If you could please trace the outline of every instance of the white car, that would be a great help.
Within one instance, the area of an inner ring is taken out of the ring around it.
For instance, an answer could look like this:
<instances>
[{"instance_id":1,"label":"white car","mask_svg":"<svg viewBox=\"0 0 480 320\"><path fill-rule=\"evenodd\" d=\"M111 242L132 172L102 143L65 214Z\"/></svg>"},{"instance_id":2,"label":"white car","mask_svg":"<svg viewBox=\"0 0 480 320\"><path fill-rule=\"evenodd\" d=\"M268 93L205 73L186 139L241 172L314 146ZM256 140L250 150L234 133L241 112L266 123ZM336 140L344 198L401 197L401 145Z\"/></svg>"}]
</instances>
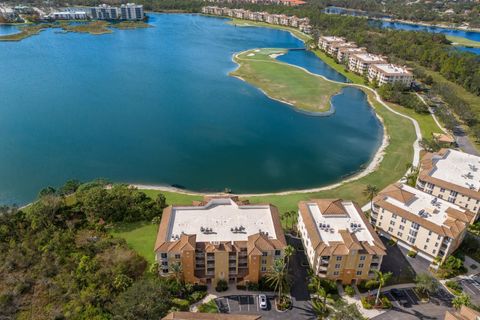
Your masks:
<instances>
[{"instance_id":1,"label":"white car","mask_svg":"<svg viewBox=\"0 0 480 320\"><path fill-rule=\"evenodd\" d=\"M259 305L260 309L265 310L267 309L267 299L266 295L262 294L260 294L259 297Z\"/></svg>"}]
</instances>

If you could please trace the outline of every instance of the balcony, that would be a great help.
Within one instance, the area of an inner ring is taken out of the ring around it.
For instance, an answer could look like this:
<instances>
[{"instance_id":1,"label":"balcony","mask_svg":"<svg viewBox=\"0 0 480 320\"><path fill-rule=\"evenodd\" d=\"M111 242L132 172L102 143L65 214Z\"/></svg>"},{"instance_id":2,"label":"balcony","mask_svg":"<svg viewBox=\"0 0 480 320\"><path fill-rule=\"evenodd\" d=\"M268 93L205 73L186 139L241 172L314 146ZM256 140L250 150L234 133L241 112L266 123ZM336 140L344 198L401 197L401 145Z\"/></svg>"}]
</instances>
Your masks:
<instances>
[{"instance_id":1,"label":"balcony","mask_svg":"<svg viewBox=\"0 0 480 320\"><path fill-rule=\"evenodd\" d=\"M233 267L236 268L237 264L236 266L236 263L229 263L229 267Z\"/></svg>"},{"instance_id":2,"label":"balcony","mask_svg":"<svg viewBox=\"0 0 480 320\"><path fill-rule=\"evenodd\" d=\"M207 256L207 261L214 261L215 259L215 257L213 256Z\"/></svg>"},{"instance_id":3,"label":"balcony","mask_svg":"<svg viewBox=\"0 0 480 320\"><path fill-rule=\"evenodd\" d=\"M328 267L329 266L325 266L321 265L319 268L320 271L327 271Z\"/></svg>"},{"instance_id":4,"label":"balcony","mask_svg":"<svg viewBox=\"0 0 480 320\"><path fill-rule=\"evenodd\" d=\"M205 256L205 254L201 252L195 254L196 258L204 258Z\"/></svg>"},{"instance_id":5,"label":"balcony","mask_svg":"<svg viewBox=\"0 0 480 320\"><path fill-rule=\"evenodd\" d=\"M239 263L238 266L238 268L248 268L248 264L244 263Z\"/></svg>"}]
</instances>

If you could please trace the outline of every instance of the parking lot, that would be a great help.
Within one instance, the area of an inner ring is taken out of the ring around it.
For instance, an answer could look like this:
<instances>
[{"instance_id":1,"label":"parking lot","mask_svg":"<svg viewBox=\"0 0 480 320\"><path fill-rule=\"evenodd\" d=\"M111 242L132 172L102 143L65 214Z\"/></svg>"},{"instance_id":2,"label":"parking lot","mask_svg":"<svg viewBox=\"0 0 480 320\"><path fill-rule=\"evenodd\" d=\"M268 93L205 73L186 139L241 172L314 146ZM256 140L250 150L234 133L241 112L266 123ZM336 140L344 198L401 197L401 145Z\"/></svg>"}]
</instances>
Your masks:
<instances>
[{"instance_id":1,"label":"parking lot","mask_svg":"<svg viewBox=\"0 0 480 320\"><path fill-rule=\"evenodd\" d=\"M480 275L476 275L469 278L458 280L458 282L462 287L464 292L471 296L473 302L479 305L480 301Z\"/></svg>"},{"instance_id":2,"label":"parking lot","mask_svg":"<svg viewBox=\"0 0 480 320\"><path fill-rule=\"evenodd\" d=\"M292 315L289 311L283 313L281 312L277 312L275 307L274 296L267 295L267 309L263 310L260 308L258 300L258 294L254 294L250 295L236 295L220 297L215 300L219 309L221 313L240 314L254 314L261 315L262 319L281 320L286 319L290 319Z\"/></svg>"},{"instance_id":3,"label":"parking lot","mask_svg":"<svg viewBox=\"0 0 480 320\"><path fill-rule=\"evenodd\" d=\"M430 297L430 302L426 303L421 302L413 290L413 287L408 289L404 289L398 290L403 293L404 298L402 299L396 297L389 291L384 294L392 303L392 309L379 316L373 318L376 320L388 320L433 319L444 319L445 313L447 310L451 310L451 295L441 288L436 294L435 294Z\"/></svg>"}]
</instances>

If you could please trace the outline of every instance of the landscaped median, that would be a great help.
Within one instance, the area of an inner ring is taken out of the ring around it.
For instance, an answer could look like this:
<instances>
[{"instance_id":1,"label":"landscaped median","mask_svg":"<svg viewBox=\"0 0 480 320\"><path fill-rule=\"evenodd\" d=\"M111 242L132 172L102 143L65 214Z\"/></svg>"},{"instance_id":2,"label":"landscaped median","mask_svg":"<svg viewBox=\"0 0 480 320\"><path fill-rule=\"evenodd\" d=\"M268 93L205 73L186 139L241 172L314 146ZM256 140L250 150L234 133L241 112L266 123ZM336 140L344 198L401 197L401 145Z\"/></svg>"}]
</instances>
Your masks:
<instances>
[{"instance_id":1,"label":"landscaped median","mask_svg":"<svg viewBox=\"0 0 480 320\"><path fill-rule=\"evenodd\" d=\"M285 54L287 50L279 49L253 49L234 55L234 61L240 65L236 70L230 73L231 76L237 77L255 86L264 92L268 96L273 99L286 103L300 110L310 113L331 113L332 109L330 99L336 94L340 92L344 85L328 81L322 78L309 73L302 69L276 60L277 56Z\"/></svg>"}]
</instances>

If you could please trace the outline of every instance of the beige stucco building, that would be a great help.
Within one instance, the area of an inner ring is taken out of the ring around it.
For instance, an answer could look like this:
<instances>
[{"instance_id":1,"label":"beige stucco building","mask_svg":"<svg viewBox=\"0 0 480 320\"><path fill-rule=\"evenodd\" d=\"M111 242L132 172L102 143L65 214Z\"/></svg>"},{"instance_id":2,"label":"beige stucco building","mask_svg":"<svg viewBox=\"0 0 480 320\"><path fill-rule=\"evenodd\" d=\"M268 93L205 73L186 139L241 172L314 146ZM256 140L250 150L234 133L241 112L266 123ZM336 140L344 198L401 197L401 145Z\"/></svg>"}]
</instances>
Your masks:
<instances>
[{"instance_id":1,"label":"beige stucco building","mask_svg":"<svg viewBox=\"0 0 480 320\"><path fill-rule=\"evenodd\" d=\"M347 284L373 278L374 274L373 270L379 270L382 262L382 258L386 254L384 246L361 210L356 203L339 199L324 199L320 200L303 201L299 203L298 231L300 231L308 260L311 267L318 276Z\"/></svg>"},{"instance_id":2,"label":"beige stucco building","mask_svg":"<svg viewBox=\"0 0 480 320\"><path fill-rule=\"evenodd\" d=\"M378 85L391 84L400 84L404 86L409 87L413 80L413 74L407 68L392 64L388 64L371 64L368 68L368 77L369 81L377 81Z\"/></svg>"},{"instance_id":3,"label":"beige stucco building","mask_svg":"<svg viewBox=\"0 0 480 320\"><path fill-rule=\"evenodd\" d=\"M211 283L216 284L220 279L244 284L248 282L256 283L264 276L275 259L283 258L283 250L287 246L278 211L275 206L258 204L252 205L241 201L235 197L212 197L195 203L191 206L170 206L164 210L158 232L155 248L155 258L159 265L161 276L172 276L172 264L181 264L185 281L191 283Z\"/></svg>"},{"instance_id":4,"label":"beige stucco building","mask_svg":"<svg viewBox=\"0 0 480 320\"><path fill-rule=\"evenodd\" d=\"M349 56L348 64L348 68L352 71L363 75L364 74L368 75L368 69L371 64L381 64L386 63L385 59L381 56L373 54L367 53L354 53Z\"/></svg>"},{"instance_id":5,"label":"beige stucco building","mask_svg":"<svg viewBox=\"0 0 480 320\"><path fill-rule=\"evenodd\" d=\"M448 201L461 207L467 209L475 214L475 220L477 220L480 210L480 157L475 156L452 149L443 149L436 153L428 153L423 156L421 160L420 169L417 181L417 188L441 199Z\"/></svg>"},{"instance_id":6,"label":"beige stucco building","mask_svg":"<svg viewBox=\"0 0 480 320\"><path fill-rule=\"evenodd\" d=\"M371 215L371 220L381 235L390 238L396 239L398 244L404 247L415 251L424 258L430 261L437 259L442 263L460 245L474 216L473 213L458 206L409 186L399 183L388 186L373 199L373 211Z\"/></svg>"}]
</instances>

